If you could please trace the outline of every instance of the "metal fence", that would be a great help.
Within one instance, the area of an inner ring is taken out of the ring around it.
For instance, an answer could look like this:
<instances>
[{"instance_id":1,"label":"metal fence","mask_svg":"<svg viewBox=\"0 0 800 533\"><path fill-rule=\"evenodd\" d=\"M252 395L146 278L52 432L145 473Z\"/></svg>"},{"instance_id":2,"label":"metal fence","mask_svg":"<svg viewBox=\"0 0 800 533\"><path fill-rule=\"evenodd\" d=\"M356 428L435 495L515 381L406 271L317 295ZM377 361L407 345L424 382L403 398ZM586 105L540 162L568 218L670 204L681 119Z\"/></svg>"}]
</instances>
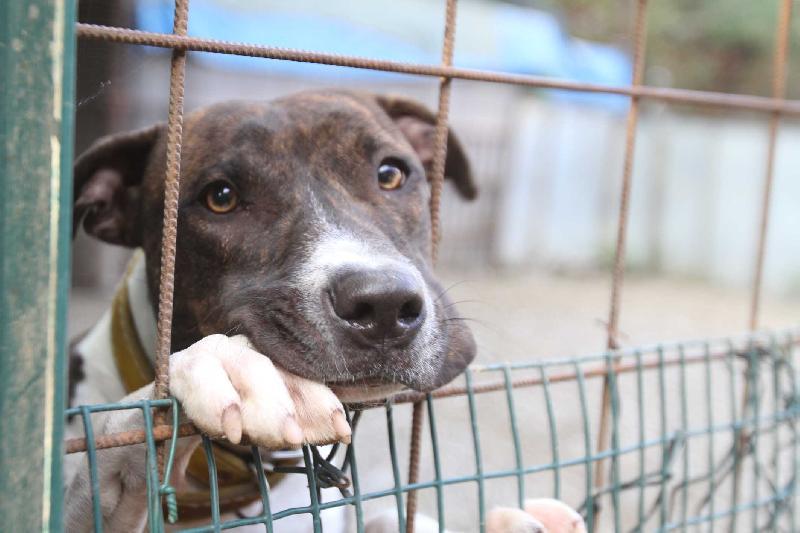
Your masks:
<instances>
[{"instance_id":1,"label":"metal fence","mask_svg":"<svg viewBox=\"0 0 800 533\"><path fill-rule=\"evenodd\" d=\"M309 491L309 506L290 509L269 509L269 487L262 468L255 469L264 505L263 515L220 523L214 456L209 440L203 439L208 459L212 516L209 524L194 531L215 531L249 523L263 523L269 532L273 522L294 514L309 514L317 531L324 510L341 505L353 510L358 532L364 528L362 508L369 500L392 498L401 530L413 528L418 491L433 491L441 531L447 524L444 489L464 484L478 486L474 523L483 529L485 512L492 499L486 488L494 479L515 482L517 504L530 494L531 477L549 475L550 490L538 480L535 495L567 496L567 479L580 481L569 492L580 496L590 530L673 530L698 525L727 529L796 531L796 474L798 470L796 358L800 334L795 330L772 335L757 333L777 133L782 115L800 115L800 102L784 99L792 0L782 0L776 35L772 98L643 86L647 0L636 0L633 77L629 86L603 86L535 76L464 69L452 65L457 1L447 0L441 65L421 65L210 40L187 36L189 0L176 0L173 34L160 34L84 24L74 26L78 38L172 48L163 243L159 302L156 400L129 405L83 406L67 412L83 417L87 438L66 443L68 453L87 451L93 480L94 514L100 518L96 471L99 449L144 443L147 447L149 528L163 531L162 500L174 518L172 488L160 480L167 479L176 437L197 433L192 426L177 426L177 406L168 396L168 376L183 111L184 75L187 55L194 51L242 55L402 73L440 78L431 202L433 255L439 238L438 214L442 185L450 93L453 79L623 95L630 97L605 352L596 356L521 364L474 367L465 374L464 381L428 395L406 394L385 405L388 437L387 465L391 465L394 483L381 491L361 491L354 445L342 454L353 485L336 501L321 502L319 491L328 462L312 447L303 448ZM745 109L770 114L770 125L761 212L749 320L750 334L738 339L692 342L638 349L622 349L618 337L633 162L639 106L643 99L729 109ZM448 397L466 398L474 469L466 475L449 475L437 432L435 410ZM513 447L513 466L500 469L489 468L480 437L482 402L496 394L504 396ZM516 416L520 394L532 389L542 392L537 404L545 414L545 425L536 429L549 440L549 457L527 458L522 436L531 424ZM114 435L93 435L91 413L117 409L140 409L147 428ZM393 419L402 404L414 405L407 477L403 477ZM426 411L433 463L430 479L421 479L424 416ZM553 395L566 387L578 410L562 413ZM47 522L53 507L57 519L60 502L58 483L46 484L56 495L47 495ZM572 435L560 428L565 416L575 419L577 413L580 428ZM59 446L43 448L58 465ZM261 464L258 449L252 449L253 464ZM63 230L56 242L62 247L67 236ZM54 335L53 347L64 342ZM12 411L0 405L4 415Z\"/></svg>"}]
</instances>

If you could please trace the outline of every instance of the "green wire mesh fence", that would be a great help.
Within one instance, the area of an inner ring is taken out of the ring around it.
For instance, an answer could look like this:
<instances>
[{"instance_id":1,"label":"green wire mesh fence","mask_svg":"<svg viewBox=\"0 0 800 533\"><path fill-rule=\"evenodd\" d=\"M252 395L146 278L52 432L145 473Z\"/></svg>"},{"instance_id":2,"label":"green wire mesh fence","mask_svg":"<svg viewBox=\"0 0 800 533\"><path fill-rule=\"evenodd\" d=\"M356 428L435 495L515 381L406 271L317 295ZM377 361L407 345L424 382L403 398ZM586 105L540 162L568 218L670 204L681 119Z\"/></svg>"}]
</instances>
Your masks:
<instances>
[{"instance_id":1,"label":"green wire mesh fence","mask_svg":"<svg viewBox=\"0 0 800 533\"><path fill-rule=\"evenodd\" d=\"M263 511L251 517L220 518L214 450L206 437L202 439L209 466L211 519L186 531L213 531L260 523L269 532L288 516L305 515L316 531L322 531L321 518L330 509L346 507L353 530L363 531L368 508L395 508L400 531L406 530L408 494L419 491L420 511L438 520L440 530L475 530L493 505L521 505L527 497L559 497L578 508L591 528L601 531L669 531L702 525L702 530L797 531L798 414L797 361L800 330L716 340L693 341L580 357L472 367L460 382L424 396L409 393L381 406L351 406L350 422L373 417L367 429L359 421L351 446L332 450L326 459L315 447L304 447L301 464L287 475L303 477L310 491L307 506L273 509L261 451L255 446L249 450L253 478L258 483ZM176 417L177 405L172 399L73 408L67 414L82 416L86 433L86 454L91 472L96 531L102 531L96 470L102 464L105 451L96 449L91 414L109 410L138 409L144 414L149 522L150 531L162 531L169 518L171 489L163 480L169 477L179 423L173 419L165 478L159 478L151 408L168 406ZM425 405L427 425L423 442L428 444L416 482L407 482L407 434L400 435L394 420L420 399ZM595 438L604 379L608 379L611 402L610 447L598 450ZM369 468L391 472L391 478L375 480L358 472L361 446L386 452L369 461ZM345 478L335 498L322 496L322 487L331 487L330 466ZM593 476L598 462L604 462L610 482L598 487ZM481 434L506 442L502 449L483 449Z\"/></svg>"}]
</instances>

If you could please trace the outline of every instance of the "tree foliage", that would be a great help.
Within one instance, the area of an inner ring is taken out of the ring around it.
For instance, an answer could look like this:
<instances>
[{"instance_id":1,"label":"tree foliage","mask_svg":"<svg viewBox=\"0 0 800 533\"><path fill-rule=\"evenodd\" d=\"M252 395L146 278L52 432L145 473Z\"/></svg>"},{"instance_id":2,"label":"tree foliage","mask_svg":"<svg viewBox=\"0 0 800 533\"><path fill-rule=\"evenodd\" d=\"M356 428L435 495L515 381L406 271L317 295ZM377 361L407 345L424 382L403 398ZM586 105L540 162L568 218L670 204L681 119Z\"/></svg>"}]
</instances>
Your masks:
<instances>
[{"instance_id":1,"label":"tree foliage","mask_svg":"<svg viewBox=\"0 0 800 533\"><path fill-rule=\"evenodd\" d=\"M776 45L777 23L781 0L651 0L649 4L646 73L647 83L692 89L770 95L772 85L773 57ZM636 0L516 0L515 3L547 9L560 16L571 34L583 38L616 44L630 49ZM790 52L788 94L795 98L800 97L800 72L793 65L800 67L800 13L795 9L792 25L792 48Z\"/></svg>"}]
</instances>

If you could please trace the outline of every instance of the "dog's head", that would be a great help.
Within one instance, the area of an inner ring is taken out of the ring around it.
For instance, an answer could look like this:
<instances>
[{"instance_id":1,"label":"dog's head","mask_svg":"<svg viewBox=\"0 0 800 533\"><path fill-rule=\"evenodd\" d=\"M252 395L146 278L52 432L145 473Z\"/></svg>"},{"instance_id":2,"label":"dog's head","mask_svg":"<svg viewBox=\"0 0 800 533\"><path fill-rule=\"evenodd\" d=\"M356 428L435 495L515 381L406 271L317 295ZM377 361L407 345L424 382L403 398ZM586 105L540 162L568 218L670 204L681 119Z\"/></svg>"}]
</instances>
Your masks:
<instances>
[{"instance_id":1,"label":"dog's head","mask_svg":"<svg viewBox=\"0 0 800 533\"><path fill-rule=\"evenodd\" d=\"M258 350L289 372L329 384L344 400L382 396L401 385L428 391L456 377L474 357L474 341L434 277L430 259L429 174L434 158L434 117L426 108L409 100L341 92L307 92L269 102L233 102L214 105L189 114L184 122L174 300L173 350L179 350L211 333L246 334ZM166 158L166 127L162 124L137 132L111 136L99 141L76 161L74 224L106 242L145 249L152 302L157 302ZM473 198L476 192L461 145L450 133L445 173L463 197Z\"/></svg>"}]
</instances>

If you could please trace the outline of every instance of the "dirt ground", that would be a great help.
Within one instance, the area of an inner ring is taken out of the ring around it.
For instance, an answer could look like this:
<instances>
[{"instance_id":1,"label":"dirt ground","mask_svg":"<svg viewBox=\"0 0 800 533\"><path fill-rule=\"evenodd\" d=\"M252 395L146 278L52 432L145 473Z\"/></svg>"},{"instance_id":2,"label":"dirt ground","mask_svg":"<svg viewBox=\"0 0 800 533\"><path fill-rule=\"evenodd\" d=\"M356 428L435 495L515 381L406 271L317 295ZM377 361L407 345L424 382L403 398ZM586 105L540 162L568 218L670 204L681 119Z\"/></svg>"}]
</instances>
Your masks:
<instances>
[{"instance_id":1,"label":"dirt ground","mask_svg":"<svg viewBox=\"0 0 800 533\"><path fill-rule=\"evenodd\" d=\"M518 362L603 352L610 286L608 278L597 275L573 277L529 273L520 275L446 273L442 277L462 315L469 320L480 350L476 363ZM621 320L621 344L631 347L671 340L721 337L745 331L748 320L749 298L747 290L715 287L694 281L631 277L624 284ZM467 399L460 397L435 401L436 420L443 477L470 476L477 471ZM388 455L387 416L382 408L365 413L355 438L362 493L395 487L394 470ZM476 406L483 472L494 472L515 467L505 392L477 396ZM524 465L550 463L553 451L542 390L516 391L515 398ZM586 453L575 383L552 390L561 458L579 458ZM448 486L444 491L446 527L455 531L476 531L478 483L470 481ZM800 322L800 299L767 294L763 300L761 326L778 330L794 327ZM70 305L70 331L72 335L93 324L108 303L108 294L74 291ZM399 460L396 466L402 482L406 482L410 406L396 406L392 416ZM585 495L586 467L578 462L563 469L559 496L578 507ZM485 505L516 505L519 478L512 476L484 483ZM556 489L552 472L524 476L526 496L551 496ZM586 384L591 440L595 440L601 394L600 379ZM636 413L634 387L622 396L631 407L622 410L623 423L629 424L621 437L636 440L639 424L627 419ZM426 421L421 476L422 481L435 478ZM393 494L365 503L367 517L395 505ZM420 492L421 511L436 517L436 493L430 489ZM704 390L700 374L688 378L690 402ZM622 517L635 514L636 498L621 498ZM662 449L647 449L647 468L659 466ZM647 410L648 433L658 434L658 421L653 415L654 403ZM605 510L600 531L612 528L610 513ZM714 409L727 410L731 401L714 399ZM703 461L685 459L688 470L694 471ZM667 380L670 395L677 392L677 380ZM708 446L697 446L693 456L707 452ZM714 447L724 450L725 442L720 437ZM623 472L638 468L637 464L623 465Z\"/></svg>"}]
</instances>

